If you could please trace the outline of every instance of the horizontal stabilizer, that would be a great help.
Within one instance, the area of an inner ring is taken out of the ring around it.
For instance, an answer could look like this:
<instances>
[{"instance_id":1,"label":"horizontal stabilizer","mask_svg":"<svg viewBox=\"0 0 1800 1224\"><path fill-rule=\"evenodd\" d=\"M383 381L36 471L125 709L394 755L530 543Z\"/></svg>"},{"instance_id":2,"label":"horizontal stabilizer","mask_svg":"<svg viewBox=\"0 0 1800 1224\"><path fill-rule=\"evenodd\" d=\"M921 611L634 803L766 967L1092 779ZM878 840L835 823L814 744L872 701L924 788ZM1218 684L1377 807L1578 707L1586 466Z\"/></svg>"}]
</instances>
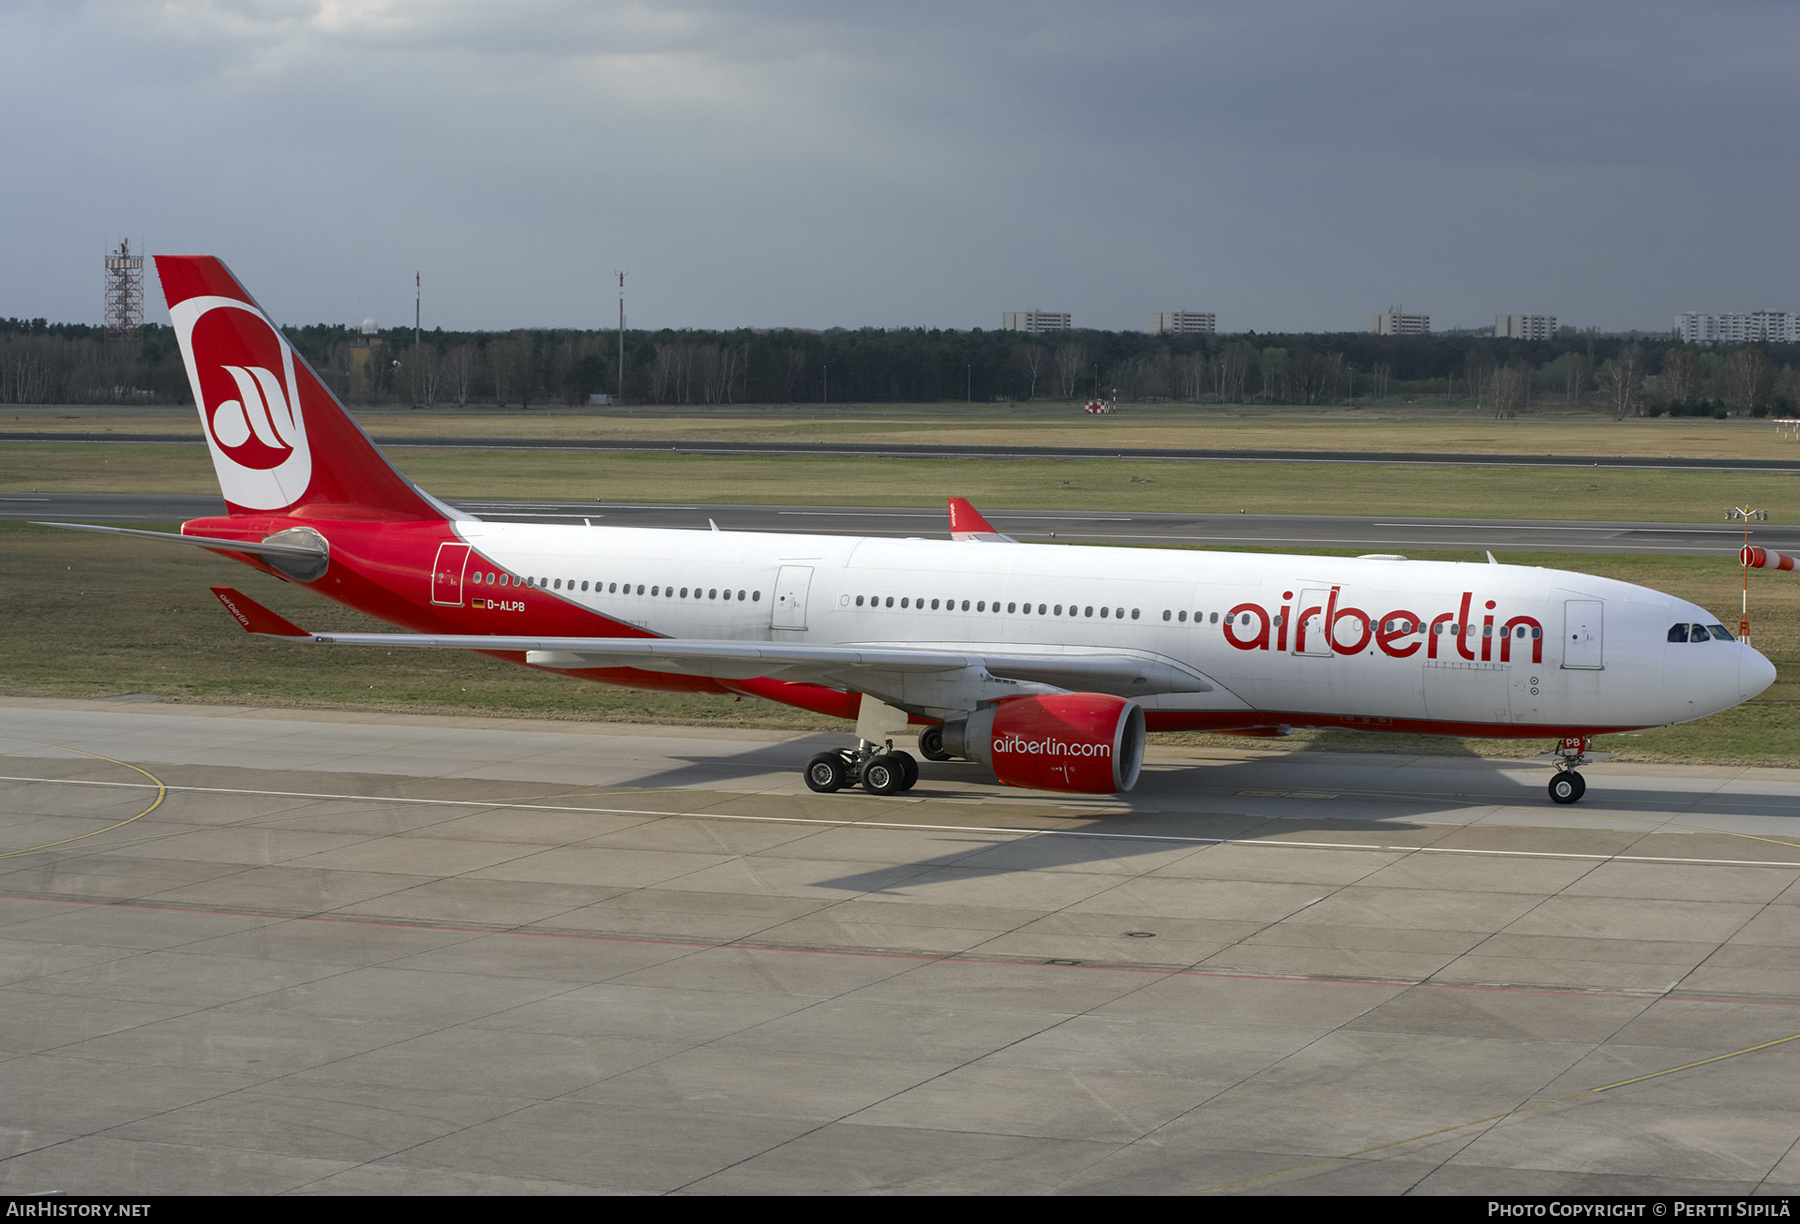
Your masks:
<instances>
[{"instance_id":1,"label":"horizontal stabilizer","mask_svg":"<svg viewBox=\"0 0 1800 1224\"><path fill-rule=\"evenodd\" d=\"M236 540L219 537L196 536L129 528L53 522L36 522L35 525L90 532L133 536L218 550L225 550L256 555L275 555L314 558L326 556L326 549L294 544Z\"/></svg>"},{"instance_id":2,"label":"horizontal stabilizer","mask_svg":"<svg viewBox=\"0 0 1800 1224\"><path fill-rule=\"evenodd\" d=\"M212 591L229 612L252 634L288 638L312 639L313 635L295 625L246 596L229 587L211 587Z\"/></svg>"}]
</instances>

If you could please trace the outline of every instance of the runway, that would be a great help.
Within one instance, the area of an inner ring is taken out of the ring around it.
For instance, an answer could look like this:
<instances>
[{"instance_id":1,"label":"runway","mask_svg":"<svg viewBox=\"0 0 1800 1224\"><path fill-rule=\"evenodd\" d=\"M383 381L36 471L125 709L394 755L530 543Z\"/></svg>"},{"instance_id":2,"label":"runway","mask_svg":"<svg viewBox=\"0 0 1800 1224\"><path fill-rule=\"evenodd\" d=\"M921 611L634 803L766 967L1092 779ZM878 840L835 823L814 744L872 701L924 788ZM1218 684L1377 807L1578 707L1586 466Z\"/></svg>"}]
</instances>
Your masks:
<instances>
[{"instance_id":1,"label":"runway","mask_svg":"<svg viewBox=\"0 0 1800 1224\"><path fill-rule=\"evenodd\" d=\"M1284 549L1341 548L1386 552L1425 551L1620 553L1709 556L1735 555L1743 540L1743 527L1722 520L1711 523L1594 522L1579 520L1467 520L1399 516L1257 515L1051 511L983 506L982 510L998 529L1022 541ZM706 529L710 519L725 530L845 535L942 537L948 533L947 512L937 508L848 506L660 504L499 500L471 496L445 499L479 517L492 520L667 528ZM0 493L0 518L84 522L176 522L226 513L223 502L214 496ZM1753 523L1751 537L1758 544L1790 553L1800 551L1800 524Z\"/></svg>"},{"instance_id":2,"label":"runway","mask_svg":"<svg viewBox=\"0 0 1800 1224\"><path fill-rule=\"evenodd\" d=\"M1458 758L1157 749L1132 795L1095 801L1002 790L965 764L929 765L911 796L811 795L796 770L830 736L13 698L0 704L0 1188L94 1193L1070 1193L1789 1194L1800 1188L1800 1117L1791 1100L1800 1036L1800 771L1595 764L1580 807L1548 805L1543 765Z\"/></svg>"},{"instance_id":3,"label":"runway","mask_svg":"<svg viewBox=\"0 0 1800 1224\"><path fill-rule=\"evenodd\" d=\"M1472 467L1563 467L1669 471L1800 472L1800 457L1760 458L1681 456L1653 457L1608 455L1496 454L1349 451L1326 449L1228 449L1106 446L1072 447L847 442L837 443L729 441L673 442L658 439L504 438L404 435L372 438L383 449L438 449L506 451L572 451L698 455L794 455L879 458L1036 459L1121 459L1158 462L1300 463ZM0 431L0 443L203 444L199 433L69 433L50 431Z\"/></svg>"}]
</instances>

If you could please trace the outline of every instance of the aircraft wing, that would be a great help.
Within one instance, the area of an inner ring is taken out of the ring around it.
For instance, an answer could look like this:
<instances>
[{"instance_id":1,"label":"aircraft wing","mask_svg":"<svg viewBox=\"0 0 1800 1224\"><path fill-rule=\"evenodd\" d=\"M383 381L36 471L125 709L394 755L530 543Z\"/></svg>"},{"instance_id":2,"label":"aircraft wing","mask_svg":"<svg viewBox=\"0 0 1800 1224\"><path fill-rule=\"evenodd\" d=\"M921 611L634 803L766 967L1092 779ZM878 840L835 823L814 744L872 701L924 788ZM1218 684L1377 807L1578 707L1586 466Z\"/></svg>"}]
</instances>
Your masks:
<instances>
[{"instance_id":1,"label":"aircraft wing","mask_svg":"<svg viewBox=\"0 0 1800 1224\"><path fill-rule=\"evenodd\" d=\"M1127 653L1061 653L1001 651L978 646L965 649L897 645L853 646L734 640L379 633L315 633L302 629L230 588L216 586L212 591L250 633L318 644L524 652L528 664L559 670L627 668L734 679L773 677L818 681L861 690L895 691L895 684L911 689L934 672L953 687L969 688L953 679L957 672L972 679L978 675L1049 689L1104 692L1129 696L1212 691L1213 685L1198 674L1161 659Z\"/></svg>"}]
</instances>

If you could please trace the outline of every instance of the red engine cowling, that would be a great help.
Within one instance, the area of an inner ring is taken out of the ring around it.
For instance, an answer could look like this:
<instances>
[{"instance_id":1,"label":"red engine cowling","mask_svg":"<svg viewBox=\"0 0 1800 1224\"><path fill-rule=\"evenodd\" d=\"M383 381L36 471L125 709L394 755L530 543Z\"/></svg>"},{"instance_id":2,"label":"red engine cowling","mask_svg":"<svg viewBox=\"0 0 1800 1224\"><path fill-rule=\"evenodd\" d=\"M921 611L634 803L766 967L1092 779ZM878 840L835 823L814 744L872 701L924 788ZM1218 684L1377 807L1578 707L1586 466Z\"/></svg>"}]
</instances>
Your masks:
<instances>
[{"instance_id":1,"label":"red engine cowling","mask_svg":"<svg viewBox=\"0 0 1800 1224\"><path fill-rule=\"evenodd\" d=\"M1145 719L1142 709L1134 701L1105 694L1073 693L1009 698L975 712L965 721L945 724L945 748L956 754L976 759L989 766L1002 784L1017 787L1089 794L1129 792L1140 774L1145 744Z\"/></svg>"}]
</instances>

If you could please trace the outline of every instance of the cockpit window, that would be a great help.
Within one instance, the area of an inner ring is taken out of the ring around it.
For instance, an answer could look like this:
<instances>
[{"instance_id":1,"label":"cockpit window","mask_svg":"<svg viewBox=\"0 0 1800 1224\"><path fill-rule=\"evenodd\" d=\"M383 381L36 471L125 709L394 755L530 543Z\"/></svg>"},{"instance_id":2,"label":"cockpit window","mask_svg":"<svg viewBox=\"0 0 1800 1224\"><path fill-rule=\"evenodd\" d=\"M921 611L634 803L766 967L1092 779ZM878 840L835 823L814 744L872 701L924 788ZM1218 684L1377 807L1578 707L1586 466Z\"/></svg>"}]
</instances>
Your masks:
<instances>
[{"instance_id":1,"label":"cockpit window","mask_svg":"<svg viewBox=\"0 0 1800 1224\"><path fill-rule=\"evenodd\" d=\"M1688 641L1688 625L1684 623L1676 623L1669 629L1667 639L1670 643L1684 643Z\"/></svg>"},{"instance_id":2,"label":"cockpit window","mask_svg":"<svg viewBox=\"0 0 1800 1224\"><path fill-rule=\"evenodd\" d=\"M1714 639L1724 641L1735 641L1734 635L1722 625L1715 624L1707 627ZM1696 632L1701 626L1695 626Z\"/></svg>"}]
</instances>

